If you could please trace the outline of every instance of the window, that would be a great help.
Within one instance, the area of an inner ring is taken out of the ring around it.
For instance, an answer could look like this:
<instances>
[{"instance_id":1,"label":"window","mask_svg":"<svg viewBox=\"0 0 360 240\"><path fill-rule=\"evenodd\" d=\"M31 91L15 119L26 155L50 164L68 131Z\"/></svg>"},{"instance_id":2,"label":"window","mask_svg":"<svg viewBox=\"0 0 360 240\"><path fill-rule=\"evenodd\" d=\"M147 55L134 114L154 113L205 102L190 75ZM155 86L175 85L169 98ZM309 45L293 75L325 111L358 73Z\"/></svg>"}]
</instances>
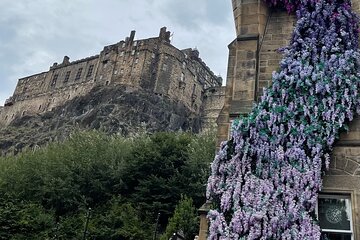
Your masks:
<instances>
[{"instance_id":1,"label":"window","mask_svg":"<svg viewBox=\"0 0 360 240\"><path fill-rule=\"evenodd\" d=\"M58 74L55 74L53 77L51 85L54 86L55 86L58 78Z\"/></svg>"},{"instance_id":2,"label":"window","mask_svg":"<svg viewBox=\"0 0 360 240\"><path fill-rule=\"evenodd\" d=\"M90 65L87 73L87 77L90 77L91 76L93 71L94 65Z\"/></svg>"},{"instance_id":3,"label":"window","mask_svg":"<svg viewBox=\"0 0 360 240\"><path fill-rule=\"evenodd\" d=\"M120 56L124 56L124 51L121 51L120 54Z\"/></svg>"},{"instance_id":4,"label":"window","mask_svg":"<svg viewBox=\"0 0 360 240\"><path fill-rule=\"evenodd\" d=\"M167 64L163 64L162 69L163 71L167 71Z\"/></svg>"},{"instance_id":5,"label":"window","mask_svg":"<svg viewBox=\"0 0 360 240\"><path fill-rule=\"evenodd\" d=\"M64 79L64 83L68 82L70 75L71 71L67 71Z\"/></svg>"},{"instance_id":6,"label":"window","mask_svg":"<svg viewBox=\"0 0 360 240\"><path fill-rule=\"evenodd\" d=\"M122 44L122 48L123 48L127 45L126 44L124 41Z\"/></svg>"},{"instance_id":7,"label":"window","mask_svg":"<svg viewBox=\"0 0 360 240\"><path fill-rule=\"evenodd\" d=\"M321 230L323 236L327 236L331 240L353 240L352 212L351 199L351 195L331 194L328 195L322 194L320 196L319 194L317 213Z\"/></svg>"},{"instance_id":8,"label":"window","mask_svg":"<svg viewBox=\"0 0 360 240\"><path fill-rule=\"evenodd\" d=\"M182 68L185 69L186 68L186 64L185 60L182 64Z\"/></svg>"},{"instance_id":9,"label":"window","mask_svg":"<svg viewBox=\"0 0 360 240\"><path fill-rule=\"evenodd\" d=\"M75 80L75 81L80 79L81 77L82 72L83 68L79 68L76 75Z\"/></svg>"},{"instance_id":10,"label":"window","mask_svg":"<svg viewBox=\"0 0 360 240\"><path fill-rule=\"evenodd\" d=\"M137 57L135 60L135 64L136 64L140 61L139 60Z\"/></svg>"},{"instance_id":11,"label":"window","mask_svg":"<svg viewBox=\"0 0 360 240\"><path fill-rule=\"evenodd\" d=\"M152 53L151 57L154 58L156 57L156 54L154 53Z\"/></svg>"},{"instance_id":12,"label":"window","mask_svg":"<svg viewBox=\"0 0 360 240\"><path fill-rule=\"evenodd\" d=\"M193 88L192 92L193 96L196 92L196 84L193 84Z\"/></svg>"},{"instance_id":13,"label":"window","mask_svg":"<svg viewBox=\"0 0 360 240\"><path fill-rule=\"evenodd\" d=\"M134 47L137 46L137 41L134 41L133 44Z\"/></svg>"},{"instance_id":14,"label":"window","mask_svg":"<svg viewBox=\"0 0 360 240\"><path fill-rule=\"evenodd\" d=\"M181 73L181 77L180 81L184 81L185 80L185 76L184 73Z\"/></svg>"},{"instance_id":15,"label":"window","mask_svg":"<svg viewBox=\"0 0 360 240\"><path fill-rule=\"evenodd\" d=\"M135 50L132 50L131 55L134 55L135 54Z\"/></svg>"}]
</instances>

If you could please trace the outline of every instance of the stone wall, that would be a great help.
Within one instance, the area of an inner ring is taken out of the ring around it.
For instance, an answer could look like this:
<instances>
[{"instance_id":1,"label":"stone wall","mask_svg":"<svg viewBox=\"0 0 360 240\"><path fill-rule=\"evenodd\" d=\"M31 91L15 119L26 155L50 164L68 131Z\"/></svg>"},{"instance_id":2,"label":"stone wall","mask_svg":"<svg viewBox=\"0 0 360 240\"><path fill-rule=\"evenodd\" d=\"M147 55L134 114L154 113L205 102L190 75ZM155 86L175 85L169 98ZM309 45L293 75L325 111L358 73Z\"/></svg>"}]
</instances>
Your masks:
<instances>
[{"instance_id":1,"label":"stone wall","mask_svg":"<svg viewBox=\"0 0 360 240\"><path fill-rule=\"evenodd\" d=\"M203 113L202 120L203 118L203 128L211 131L215 131L217 128L217 121L219 114L221 111L224 105L225 95L225 87L217 88L219 87L213 87L215 88L210 88L205 91L205 97L203 107L204 108Z\"/></svg>"},{"instance_id":2,"label":"stone wall","mask_svg":"<svg viewBox=\"0 0 360 240\"><path fill-rule=\"evenodd\" d=\"M107 46L98 55L71 62L69 57L65 56L61 64L55 63L50 67L49 71L23 78L19 80L13 96L8 99L3 110L0 114L0 126L6 126L18 116L39 114L50 110L76 97L89 93L92 88L101 85L115 85L120 84L143 89L182 104L192 111L196 115L200 115L201 111L205 109L203 105L205 91L209 88L221 87L222 79L214 74L199 57L199 52L195 49L188 49L180 50L170 44L170 34L165 27L160 30L159 36L147 39L135 40L135 31L132 31L129 37L115 44Z\"/></svg>"},{"instance_id":3,"label":"stone wall","mask_svg":"<svg viewBox=\"0 0 360 240\"><path fill-rule=\"evenodd\" d=\"M218 122L218 136L217 147L223 141L228 139L231 120L240 116L238 115L246 115L251 109L254 103L258 101L264 87L270 86L272 77L272 72L279 68L279 62L282 57L277 50L285 46L289 43L295 22L295 17L287 14L286 12L267 8L263 1L253 0L232 0L237 37L233 42L229 44L229 54L224 106L219 115ZM353 232L354 239L360 239L360 142L360 119L358 118L351 123L350 130L347 134L342 134L334 149L332 160L329 171L324 176L323 194L340 194L350 196L352 204ZM203 219L199 235L200 240L206 240L205 220ZM353 9L360 13L360 0L353 0Z\"/></svg>"}]
</instances>

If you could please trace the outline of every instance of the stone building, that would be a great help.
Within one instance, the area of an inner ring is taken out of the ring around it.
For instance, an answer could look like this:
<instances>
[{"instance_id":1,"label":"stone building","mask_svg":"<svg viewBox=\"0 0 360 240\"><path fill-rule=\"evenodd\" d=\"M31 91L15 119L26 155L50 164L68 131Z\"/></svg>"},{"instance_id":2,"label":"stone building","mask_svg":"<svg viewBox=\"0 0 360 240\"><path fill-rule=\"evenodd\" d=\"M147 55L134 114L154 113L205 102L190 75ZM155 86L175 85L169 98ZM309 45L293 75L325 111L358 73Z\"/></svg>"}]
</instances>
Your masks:
<instances>
[{"instance_id":1,"label":"stone building","mask_svg":"<svg viewBox=\"0 0 360 240\"><path fill-rule=\"evenodd\" d=\"M276 50L287 45L291 37L295 21L295 17L288 14L284 11L269 9L262 0L232 0L233 11L236 29L236 39L228 45L229 53L224 106L218 118L218 144L228 138L232 120L240 115L246 115L262 93L263 87L267 87L271 84L272 72L278 68L279 62L282 57ZM324 177L323 189L319 196L317 211L322 231L331 234L330 239L360 239L360 119L358 118L351 123L349 132L341 136L334 149L330 169ZM208 202L199 210L201 217L199 240L205 240L208 233L206 215L208 207ZM360 0L353 0L353 9L360 14ZM341 215L346 215L346 218L341 220Z\"/></svg>"},{"instance_id":2,"label":"stone building","mask_svg":"<svg viewBox=\"0 0 360 240\"><path fill-rule=\"evenodd\" d=\"M19 79L14 94L5 102L5 106L0 109L0 126L6 126L17 117L42 113L50 111L54 108L62 105L67 101L90 92L95 86L116 85L125 85L135 89L142 89L177 102L180 102L198 116L203 114L205 125L209 127L213 125L223 104L222 78L215 75L200 58L198 50L190 49L179 50L170 43L170 33L164 26L157 37L135 40L135 31L132 31L129 37L115 44L107 46L97 55L70 62L69 56L65 56L60 64L54 63L48 71L36 74Z\"/></svg>"}]
</instances>

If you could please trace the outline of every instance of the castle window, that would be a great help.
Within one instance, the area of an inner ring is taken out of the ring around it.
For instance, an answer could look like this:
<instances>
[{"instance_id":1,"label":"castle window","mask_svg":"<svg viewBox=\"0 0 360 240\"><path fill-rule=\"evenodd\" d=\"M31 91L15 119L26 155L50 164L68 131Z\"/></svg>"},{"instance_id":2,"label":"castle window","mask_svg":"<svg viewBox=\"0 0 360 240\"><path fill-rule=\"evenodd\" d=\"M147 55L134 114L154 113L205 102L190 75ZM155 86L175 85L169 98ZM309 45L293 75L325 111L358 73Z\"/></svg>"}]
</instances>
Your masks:
<instances>
[{"instance_id":1,"label":"castle window","mask_svg":"<svg viewBox=\"0 0 360 240\"><path fill-rule=\"evenodd\" d=\"M353 240L353 227L352 212L351 197L350 195L334 194L320 194L318 199L317 214L321 230L323 236L327 236L328 239L334 239Z\"/></svg>"},{"instance_id":2,"label":"castle window","mask_svg":"<svg viewBox=\"0 0 360 240\"><path fill-rule=\"evenodd\" d=\"M23 117L26 113L26 111L23 111L22 114Z\"/></svg>"},{"instance_id":3,"label":"castle window","mask_svg":"<svg viewBox=\"0 0 360 240\"><path fill-rule=\"evenodd\" d=\"M105 85L107 85L105 86L109 85L109 81L106 81Z\"/></svg>"},{"instance_id":4,"label":"castle window","mask_svg":"<svg viewBox=\"0 0 360 240\"><path fill-rule=\"evenodd\" d=\"M182 82L185 81L185 75L186 74L182 73L181 74L180 82L181 80Z\"/></svg>"},{"instance_id":5,"label":"castle window","mask_svg":"<svg viewBox=\"0 0 360 240\"><path fill-rule=\"evenodd\" d=\"M194 83L193 88L192 94L195 94L196 92L196 83L195 85Z\"/></svg>"},{"instance_id":6,"label":"castle window","mask_svg":"<svg viewBox=\"0 0 360 240\"><path fill-rule=\"evenodd\" d=\"M38 109L39 110L41 110L42 105L40 105Z\"/></svg>"},{"instance_id":7,"label":"castle window","mask_svg":"<svg viewBox=\"0 0 360 240\"><path fill-rule=\"evenodd\" d=\"M162 69L163 71L167 71L167 64L163 64Z\"/></svg>"},{"instance_id":8,"label":"castle window","mask_svg":"<svg viewBox=\"0 0 360 240\"><path fill-rule=\"evenodd\" d=\"M124 56L124 51L121 51L120 54L120 56Z\"/></svg>"},{"instance_id":9,"label":"castle window","mask_svg":"<svg viewBox=\"0 0 360 240\"><path fill-rule=\"evenodd\" d=\"M64 83L68 82L70 75L71 71L67 71L65 76Z\"/></svg>"},{"instance_id":10,"label":"castle window","mask_svg":"<svg viewBox=\"0 0 360 240\"><path fill-rule=\"evenodd\" d=\"M152 53L151 57L154 58L156 57L156 54L154 53Z\"/></svg>"},{"instance_id":11,"label":"castle window","mask_svg":"<svg viewBox=\"0 0 360 240\"><path fill-rule=\"evenodd\" d=\"M133 44L134 47L137 46L137 41L134 41Z\"/></svg>"},{"instance_id":12,"label":"castle window","mask_svg":"<svg viewBox=\"0 0 360 240\"><path fill-rule=\"evenodd\" d=\"M114 72L114 75L117 75L118 71L116 69Z\"/></svg>"},{"instance_id":13,"label":"castle window","mask_svg":"<svg viewBox=\"0 0 360 240\"><path fill-rule=\"evenodd\" d=\"M137 64L139 61L138 57L137 59L136 57L135 63Z\"/></svg>"},{"instance_id":14,"label":"castle window","mask_svg":"<svg viewBox=\"0 0 360 240\"><path fill-rule=\"evenodd\" d=\"M131 55L134 55L135 54L135 50L132 50Z\"/></svg>"},{"instance_id":15,"label":"castle window","mask_svg":"<svg viewBox=\"0 0 360 240\"><path fill-rule=\"evenodd\" d=\"M94 65L90 65L87 73L86 77L90 77L91 76L93 71Z\"/></svg>"},{"instance_id":16,"label":"castle window","mask_svg":"<svg viewBox=\"0 0 360 240\"><path fill-rule=\"evenodd\" d=\"M123 49L126 45L125 41L122 45L122 47Z\"/></svg>"},{"instance_id":17,"label":"castle window","mask_svg":"<svg viewBox=\"0 0 360 240\"><path fill-rule=\"evenodd\" d=\"M54 86L55 86L58 78L58 74L55 74L53 77L51 85Z\"/></svg>"},{"instance_id":18,"label":"castle window","mask_svg":"<svg viewBox=\"0 0 360 240\"><path fill-rule=\"evenodd\" d=\"M186 64L185 60L182 64L182 68L185 69L186 68Z\"/></svg>"},{"instance_id":19,"label":"castle window","mask_svg":"<svg viewBox=\"0 0 360 240\"><path fill-rule=\"evenodd\" d=\"M79 68L76 75L75 80L79 80L81 76L83 68Z\"/></svg>"}]
</instances>

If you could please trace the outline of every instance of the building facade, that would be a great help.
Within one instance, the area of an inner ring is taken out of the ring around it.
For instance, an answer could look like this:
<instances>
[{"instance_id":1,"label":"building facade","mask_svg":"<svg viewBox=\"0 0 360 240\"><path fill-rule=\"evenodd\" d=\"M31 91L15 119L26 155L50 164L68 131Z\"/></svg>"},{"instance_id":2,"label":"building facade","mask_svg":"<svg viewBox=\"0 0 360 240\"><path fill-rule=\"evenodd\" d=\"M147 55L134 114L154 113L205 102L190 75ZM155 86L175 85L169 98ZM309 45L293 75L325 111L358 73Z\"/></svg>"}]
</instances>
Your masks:
<instances>
[{"instance_id":1,"label":"building facade","mask_svg":"<svg viewBox=\"0 0 360 240\"><path fill-rule=\"evenodd\" d=\"M202 115L205 120L205 127L214 125L217 116L223 104L223 97L218 94L224 92L221 90L222 78L215 75L199 56L198 49L189 49L180 50L170 44L170 33L165 27L160 29L160 34L156 37L138 40L135 39L135 31L132 31L129 37L115 44L107 46L97 55L70 62L69 56L65 56L60 64L54 63L48 71L36 74L19 79L14 94L5 102L5 106L0 109L0 126L6 126L16 118L26 115L39 114L50 111L54 108L62 105L67 101L90 92L95 86L118 85L125 85L135 89L142 89L183 104L196 115Z\"/></svg>"},{"instance_id":2,"label":"building facade","mask_svg":"<svg viewBox=\"0 0 360 240\"><path fill-rule=\"evenodd\" d=\"M295 21L295 16L289 15L284 11L271 9L261 0L232 0L233 11L236 29L236 39L228 45L229 53L224 106L218 118L218 145L223 141L228 139L232 120L240 115L246 115L261 95L263 87L267 87L271 84L272 72L278 69L282 57L277 50L289 44ZM322 191L319 195L317 213L322 231L328 233L331 239L360 239L360 119L356 118L350 125L350 130L347 134L343 134L335 146L329 171L324 175ZM208 228L206 217L209 202L199 210L201 217L199 240L206 239ZM353 9L360 14L360 0L353 0Z\"/></svg>"}]
</instances>

